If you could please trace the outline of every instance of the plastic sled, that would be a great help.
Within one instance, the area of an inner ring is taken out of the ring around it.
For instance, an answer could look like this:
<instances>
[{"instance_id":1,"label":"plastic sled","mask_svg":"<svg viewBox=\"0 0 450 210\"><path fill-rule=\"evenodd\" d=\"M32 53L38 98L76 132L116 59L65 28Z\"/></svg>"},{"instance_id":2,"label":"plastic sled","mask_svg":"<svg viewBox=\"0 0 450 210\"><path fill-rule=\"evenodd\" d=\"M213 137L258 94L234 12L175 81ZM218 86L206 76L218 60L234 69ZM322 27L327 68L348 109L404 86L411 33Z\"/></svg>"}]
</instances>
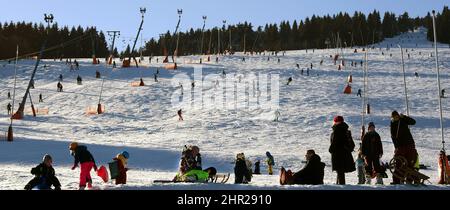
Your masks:
<instances>
[{"instance_id":1,"label":"plastic sled","mask_svg":"<svg viewBox=\"0 0 450 210\"><path fill-rule=\"evenodd\" d=\"M117 178L119 174L118 161L115 161L108 163L110 174L111 179L115 179Z\"/></svg>"},{"instance_id":2,"label":"plastic sled","mask_svg":"<svg viewBox=\"0 0 450 210\"><path fill-rule=\"evenodd\" d=\"M102 165L97 171L97 176L99 176L105 183L109 181L109 177L108 172L105 166Z\"/></svg>"}]
</instances>

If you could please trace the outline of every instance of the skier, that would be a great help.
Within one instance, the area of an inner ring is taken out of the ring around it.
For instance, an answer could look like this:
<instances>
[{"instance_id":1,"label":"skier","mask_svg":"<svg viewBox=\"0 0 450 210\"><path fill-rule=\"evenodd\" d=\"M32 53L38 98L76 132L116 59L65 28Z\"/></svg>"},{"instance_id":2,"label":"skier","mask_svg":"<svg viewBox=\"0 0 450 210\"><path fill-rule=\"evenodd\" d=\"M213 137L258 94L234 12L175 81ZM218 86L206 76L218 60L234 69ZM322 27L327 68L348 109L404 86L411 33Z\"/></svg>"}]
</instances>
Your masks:
<instances>
[{"instance_id":1,"label":"skier","mask_svg":"<svg viewBox=\"0 0 450 210\"><path fill-rule=\"evenodd\" d=\"M40 92L39 97L39 102L43 102L42 92L41 94Z\"/></svg>"},{"instance_id":2,"label":"skier","mask_svg":"<svg viewBox=\"0 0 450 210\"><path fill-rule=\"evenodd\" d=\"M82 79L79 74L77 77L77 83L78 85L82 85Z\"/></svg>"},{"instance_id":3,"label":"skier","mask_svg":"<svg viewBox=\"0 0 450 210\"><path fill-rule=\"evenodd\" d=\"M8 115L12 114L12 107L11 109L12 106L9 102L7 105L7 109Z\"/></svg>"},{"instance_id":4,"label":"skier","mask_svg":"<svg viewBox=\"0 0 450 210\"><path fill-rule=\"evenodd\" d=\"M356 170L354 161L351 153L354 149L355 146L350 131L348 130L349 126L344 122L344 118L341 116L336 116L333 120L334 125L332 127L333 131L330 138L331 143L329 148L329 152L331 153L332 166L332 170L337 172L337 180L336 184L345 185L345 173L352 172Z\"/></svg>"},{"instance_id":5,"label":"skier","mask_svg":"<svg viewBox=\"0 0 450 210\"><path fill-rule=\"evenodd\" d=\"M63 91L63 87L61 83L59 81L57 84L57 92L62 92Z\"/></svg>"},{"instance_id":6,"label":"skier","mask_svg":"<svg viewBox=\"0 0 450 210\"><path fill-rule=\"evenodd\" d=\"M357 96L362 97L362 90L360 89L358 89Z\"/></svg>"},{"instance_id":7,"label":"skier","mask_svg":"<svg viewBox=\"0 0 450 210\"><path fill-rule=\"evenodd\" d=\"M63 80L63 75L61 73L59 76L59 82L62 82Z\"/></svg>"},{"instance_id":8,"label":"skier","mask_svg":"<svg viewBox=\"0 0 450 210\"><path fill-rule=\"evenodd\" d=\"M418 157L417 151L415 147L415 143L409 128L409 125L415 125L416 121L412 118L408 116L401 114L394 110L391 115L391 121L390 126L391 136L395 149L394 154L394 158L399 156L404 157L407 161L407 167L414 170ZM400 180L393 175L393 180L392 184L400 184ZM394 169L394 173L395 173L397 169ZM411 180L406 180L409 182Z\"/></svg>"},{"instance_id":9,"label":"skier","mask_svg":"<svg viewBox=\"0 0 450 210\"><path fill-rule=\"evenodd\" d=\"M8 99L11 99L11 94L9 90L7 94Z\"/></svg>"},{"instance_id":10,"label":"skier","mask_svg":"<svg viewBox=\"0 0 450 210\"><path fill-rule=\"evenodd\" d=\"M97 171L97 167L94 159L91 153L88 151L86 146L82 145L78 145L78 143L74 142L73 142L69 145L69 149L71 153L71 154L74 158L74 164L72 168L70 169L75 170L76 166L77 168L79 163L81 164L80 171L80 176L79 189L83 191L86 187L86 182L88 188L92 188L92 179L90 173L90 172L92 168L96 171Z\"/></svg>"},{"instance_id":11,"label":"skier","mask_svg":"<svg viewBox=\"0 0 450 210\"><path fill-rule=\"evenodd\" d=\"M179 117L179 121L184 121L184 120L182 116L182 109L179 109L177 113Z\"/></svg>"},{"instance_id":12,"label":"skier","mask_svg":"<svg viewBox=\"0 0 450 210\"><path fill-rule=\"evenodd\" d=\"M115 183L116 185L121 184L126 184L127 176L126 172L128 171L127 164L129 157L129 153L126 151L124 151L120 153L116 155L117 156L112 159L115 161L117 161L118 167L118 175L115 179Z\"/></svg>"},{"instance_id":13,"label":"skier","mask_svg":"<svg viewBox=\"0 0 450 210\"><path fill-rule=\"evenodd\" d=\"M372 121L368 125L368 132L363 135L362 141L361 152L365 161L366 184L371 184L371 179L376 177L376 184L383 184L383 174L384 172L380 164L380 159L383 155L383 151L381 139L380 135L375 131L375 125Z\"/></svg>"},{"instance_id":14,"label":"skier","mask_svg":"<svg viewBox=\"0 0 450 210\"><path fill-rule=\"evenodd\" d=\"M252 175L252 171L248 169L244 153L239 153L238 155L237 153L234 170L235 176L235 184L246 184L251 181Z\"/></svg>"},{"instance_id":15,"label":"skier","mask_svg":"<svg viewBox=\"0 0 450 210\"><path fill-rule=\"evenodd\" d=\"M273 166L275 165L273 156L271 155L269 151L266 152L266 158L267 156L266 162L268 166L268 171L269 175L273 175Z\"/></svg>"},{"instance_id":16,"label":"skier","mask_svg":"<svg viewBox=\"0 0 450 210\"><path fill-rule=\"evenodd\" d=\"M316 155L314 150L308 150L305 156L307 161L305 166L299 171L293 174L291 170L286 171L284 167L281 168L280 175L280 184L283 185L290 184L288 185L295 184L299 184L318 185L323 184L324 172L325 164L321 160L320 156Z\"/></svg>"},{"instance_id":17,"label":"skier","mask_svg":"<svg viewBox=\"0 0 450 210\"><path fill-rule=\"evenodd\" d=\"M287 85L289 85L292 81L293 80L292 77L289 77L288 80Z\"/></svg>"},{"instance_id":18,"label":"skier","mask_svg":"<svg viewBox=\"0 0 450 210\"><path fill-rule=\"evenodd\" d=\"M36 175L33 179L28 182L24 188L26 190L31 190L34 188L36 188L40 190L50 190L52 185L54 186L54 190L61 190L61 185L58 179L55 175L55 171L53 167L52 166L52 158L50 155L46 154L47 155L44 155L42 163L35 167L31 169L31 174Z\"/></svg>"}]
</instances>

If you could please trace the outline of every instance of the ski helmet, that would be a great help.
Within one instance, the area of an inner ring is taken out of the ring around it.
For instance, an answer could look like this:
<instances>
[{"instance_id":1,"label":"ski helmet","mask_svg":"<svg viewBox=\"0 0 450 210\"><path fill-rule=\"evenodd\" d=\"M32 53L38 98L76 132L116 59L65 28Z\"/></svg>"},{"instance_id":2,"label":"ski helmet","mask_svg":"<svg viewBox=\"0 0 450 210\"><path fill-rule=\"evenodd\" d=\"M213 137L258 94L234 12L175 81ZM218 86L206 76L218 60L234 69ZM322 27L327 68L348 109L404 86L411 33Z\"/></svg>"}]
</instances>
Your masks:
<instances>
[{"instance_id":1,"label":"ski helmet","mask_svg":"<svg viewBox=\"0 0 450 210\"><path fill-rule=\"evenodd\" d=\"M129 159L129 153L126 151L124 151L120 154L127 159Z\"/></svg>"},{"instance_id":2,"label":"ski helmet","mask_svg":"<svg viewBox=\"0 0 450 210\"><path fill-rule=\"evenodd\" d=\"M74 150L78 147L78 143L76 142L72 142L71 144L70 142L69 149L70 150Z\"/></svg>"},{"instance_id":3,"label":"ski helmet","mask_svg":"<svg viewBox=\"0 0 450 210\"><path fill-rule=\"evenodd\" d=\"M44 163L45 162L48 160L52 160L52 158L49 154L45 154L42 159Z\"/></svg>"}]
</instances>

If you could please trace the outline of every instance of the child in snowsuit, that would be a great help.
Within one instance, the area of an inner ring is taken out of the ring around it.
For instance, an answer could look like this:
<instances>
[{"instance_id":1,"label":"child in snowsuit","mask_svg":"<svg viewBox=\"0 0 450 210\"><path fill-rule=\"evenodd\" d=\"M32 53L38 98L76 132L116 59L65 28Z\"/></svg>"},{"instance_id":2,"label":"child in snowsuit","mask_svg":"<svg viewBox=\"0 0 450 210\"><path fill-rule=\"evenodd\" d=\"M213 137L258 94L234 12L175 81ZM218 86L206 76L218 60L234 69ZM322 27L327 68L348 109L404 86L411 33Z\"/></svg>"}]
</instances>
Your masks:
<instances>
[{"instance_id":1,"label":"child in snowsuit","mask_svg":"<svg viewBox=\"0 0 450 210\"><path fill-rule=\"evenodd\" d=\"M74 142L72 142L69 147L70 152L71 150L71 155L74 156L74 164L72 168L70 169L75 170L76 166L77 168L79 163L81 164L80 176L80 180L79 184L80 190L82 190L86 188L86 183L88 188L92 188L92 179L90 173L90 172L92 168L96 171L97 171L97 167L94 159L91 153L88 151L86 146L82 145L78 145L78 143Z\"/></svg>"},{"instance_id":2,"label":"child in snowsuit","mask_svg":"<svg viewBox=\"0 0 450 210\"><path fill-rule=\"evenodd\" d=\"M55 171L52 166L52 158L50 155L46 154L43 158L43 162L38 165L31 170L31 174L35 175L35 177L27 183L24 189L27 190L31 190L35 188L42 190L50 190L52 185L53 185L55 190L61 190L61 185L59 181L55 175Z\"/></svg>"},{"instance_id":3,"label":"child in snowsuit","mask_svg":"<svg viewBox=\"0 0 450 210\"><path fill-rule=\"evenodd\" d=\"M234 170L235 176L235 184L246 184L251 181L252 173L252 171L248 169L248 167L247 162L246 162L244 153L239 153L238 155L237 153Z\"/></svg>"},{"instance_id":4,"label":"child in snowsuit","mask_svg":"<svg viewBox=\"0 0 450 210\"><path fill-rule=\"evenodd\" d=\"M269 175L273 175L274 157L273 159L273 157L268 150L266 153L267 158L266 162L268 166L268 171Z\"/></svg>"},{"instance_id":5,"label":"child in snowsuit","mask_svg":"<svg viewBox=\"0 0 450 210\"><path fill-rule=\"evenodd\" d=\"M127 162L129 158L129 154L127 151L123 151L123 152L119 154L112 160L117 161L118 165L118 169L119 171L118 175L115 179L115 183L116 185L121 184L126 184L126 181L127 177L126 173L128 170L127 166Z\"/></svg>"}]
</instances>

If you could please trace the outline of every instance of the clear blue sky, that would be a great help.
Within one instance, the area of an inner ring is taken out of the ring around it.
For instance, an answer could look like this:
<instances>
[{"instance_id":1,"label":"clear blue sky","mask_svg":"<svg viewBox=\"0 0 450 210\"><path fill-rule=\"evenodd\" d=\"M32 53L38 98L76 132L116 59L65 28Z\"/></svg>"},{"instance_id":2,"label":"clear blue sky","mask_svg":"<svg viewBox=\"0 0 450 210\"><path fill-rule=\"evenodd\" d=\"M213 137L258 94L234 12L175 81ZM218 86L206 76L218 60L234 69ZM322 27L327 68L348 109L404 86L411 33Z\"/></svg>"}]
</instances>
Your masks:
<instances>
[{"instance_id":1,"label":"clear blue sky","mask_svg":"<svg viewBox=\"0 0 450 210\"><path fill-rule=\"evenodd\" d=\"M333 14L343 11L351 14L355 11L361 11L367 13L375 9L381 12L390 11L399 14L406 11L412 16L424 16L429 11L434 10L441 11L444 5L450 5L449 0L308 0L222 0L218 1L212 0L92 0L0 0L0 22L10 21L43 22L43 13L52 13L59 25L68 25L95 26L102 31L113 30L121 30L121 36L117 46L122 49L123 39L129 40L135 37L140 18L139 7L146 7L147 11L144 24L143 39L148 39L168 30L174 31L178 16L177 9L184 9L180 29L184 31L190 28L200 28L202 24L202 16L207 15L207 28L222 25L222 19L232 24L249 20L255 27L267 23L278 23L283 20L301 20L314 14L318 15Z\"/></svg>"}]
</instances>

